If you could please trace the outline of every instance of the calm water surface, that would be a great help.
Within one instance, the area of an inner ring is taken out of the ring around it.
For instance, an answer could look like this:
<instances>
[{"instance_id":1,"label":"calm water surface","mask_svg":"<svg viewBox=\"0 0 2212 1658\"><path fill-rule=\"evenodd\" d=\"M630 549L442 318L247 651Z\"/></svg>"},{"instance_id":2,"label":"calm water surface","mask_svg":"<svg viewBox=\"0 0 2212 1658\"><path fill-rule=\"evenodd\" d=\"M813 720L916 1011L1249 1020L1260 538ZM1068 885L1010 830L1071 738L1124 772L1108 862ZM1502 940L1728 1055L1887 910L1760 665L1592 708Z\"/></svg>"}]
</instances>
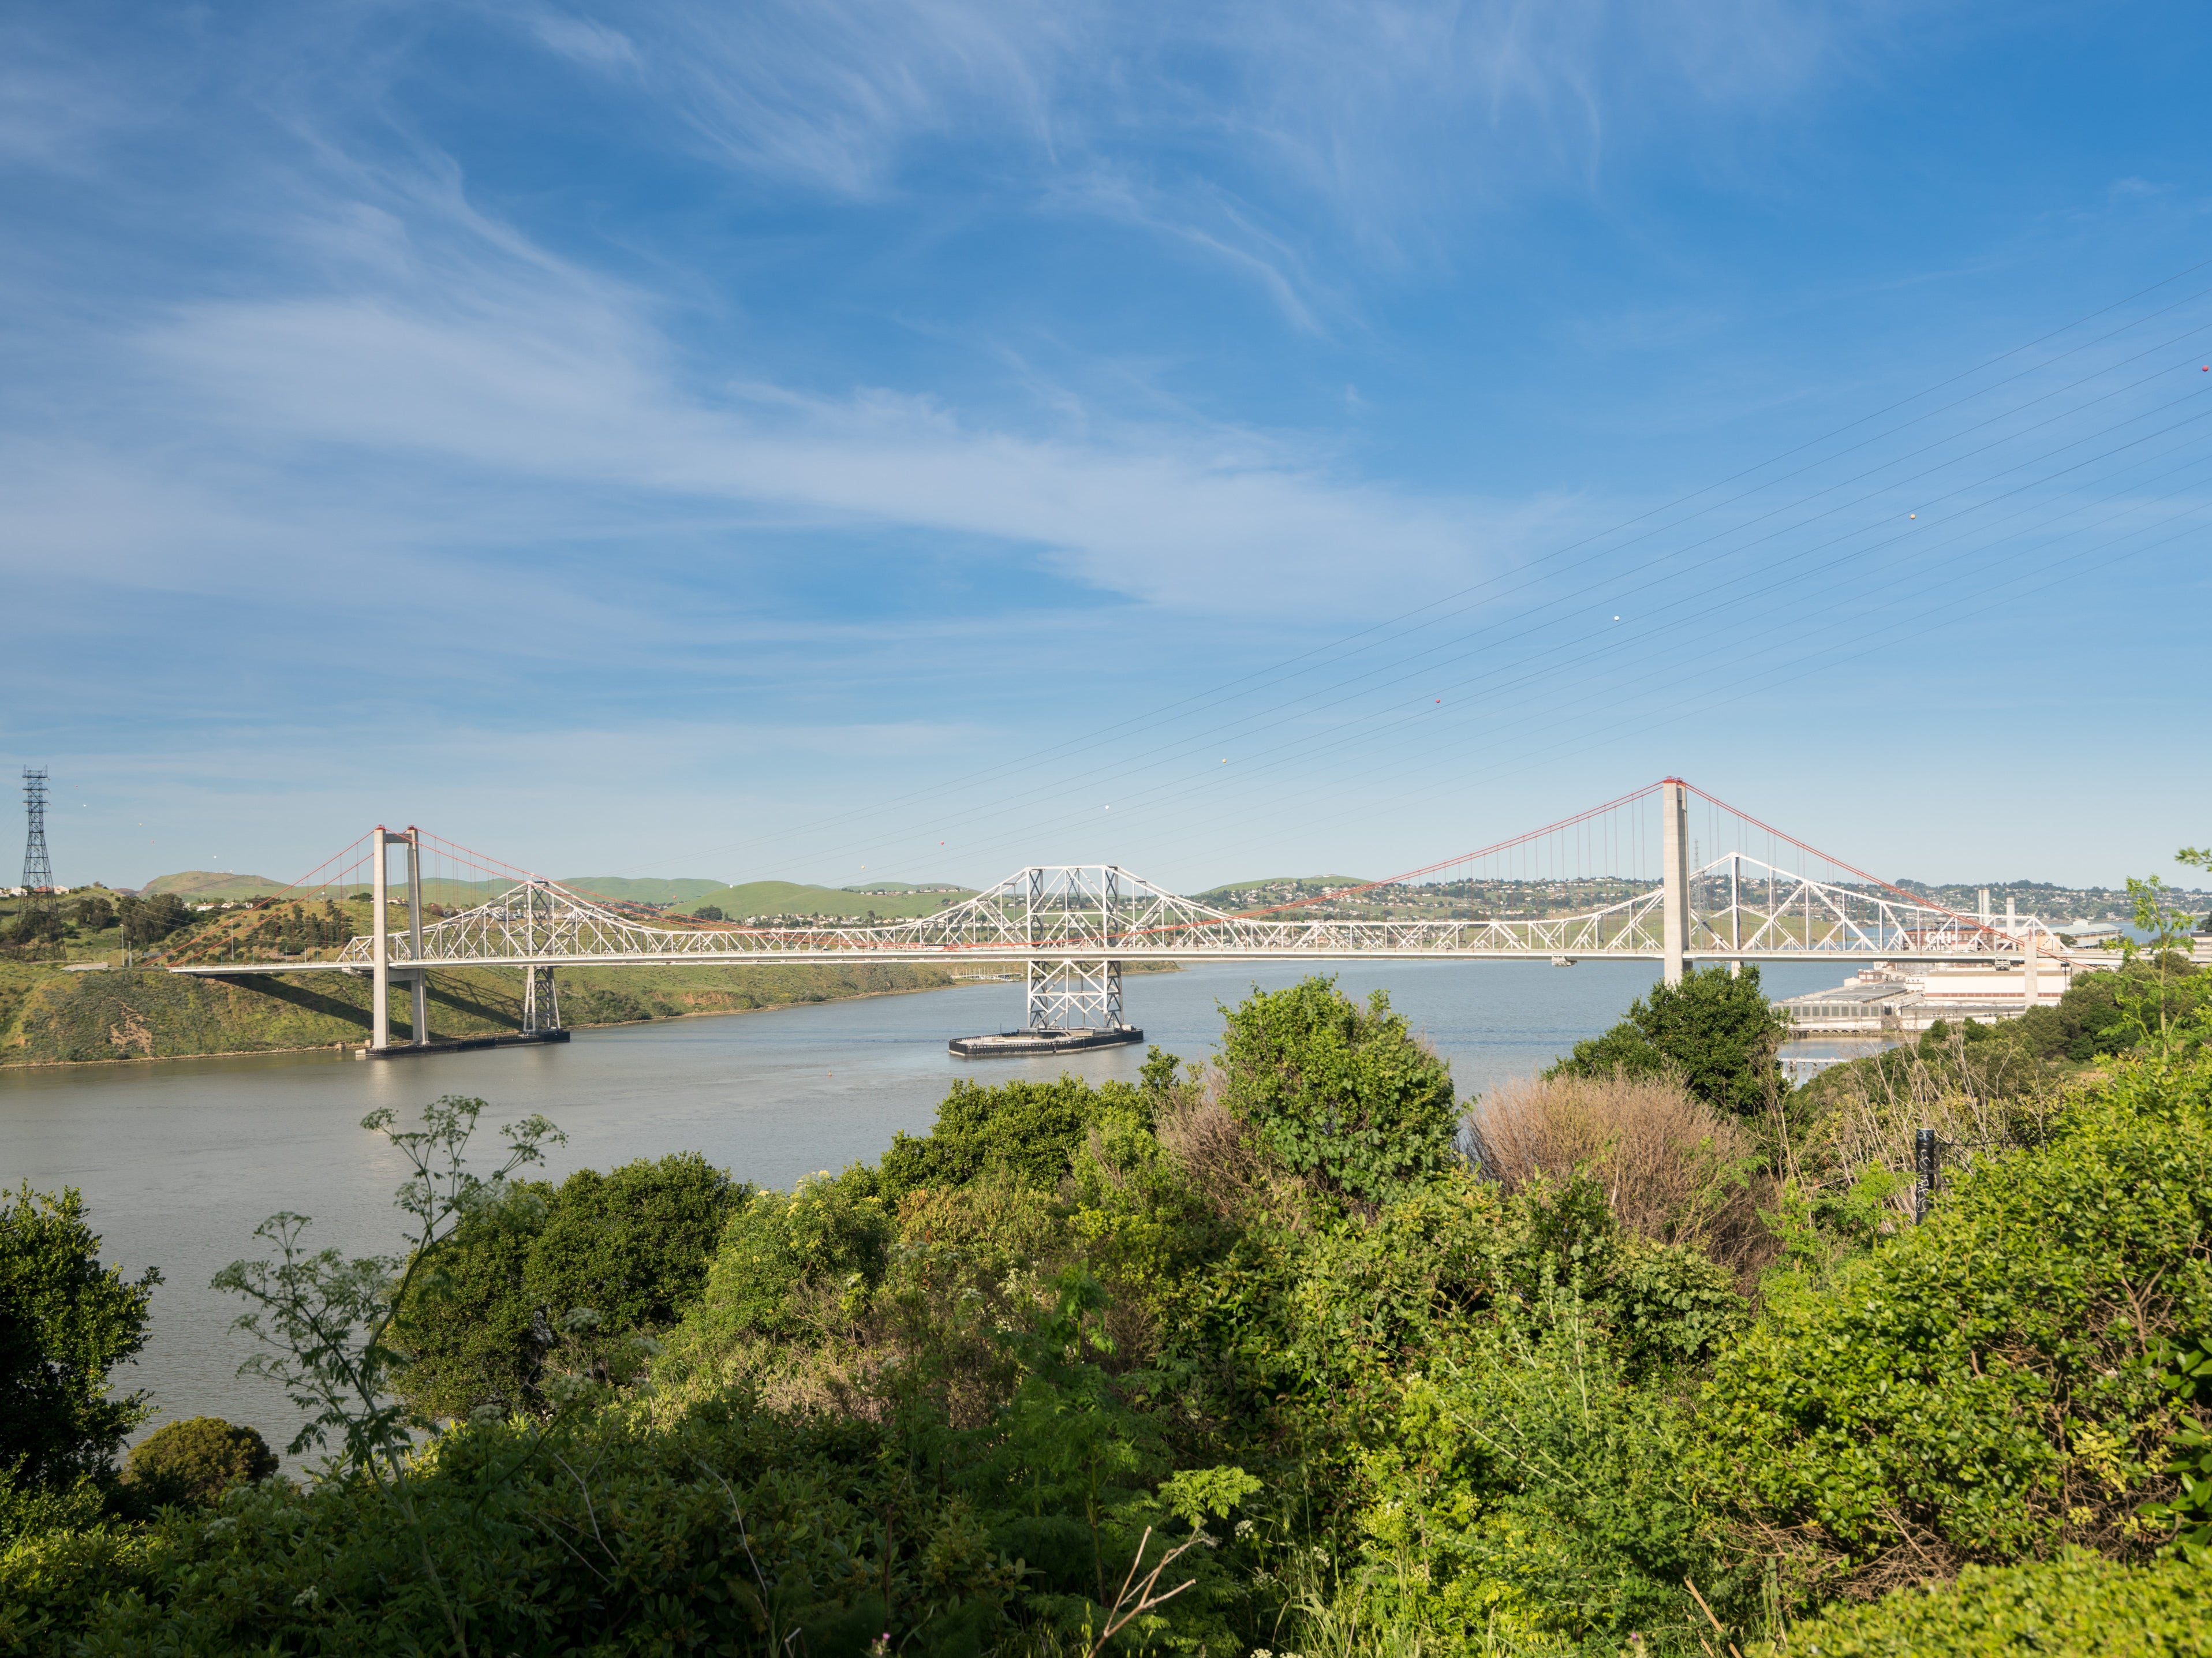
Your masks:
<instances>
[{"instance_id":1,"label":"calm water surface","mask_svg":"<svg viewBox=\"0 0 2212 1658\"><path fill-rule=\"evenodd\" d=\"M963 1062L946 1054L946 1039L1018 1024L1022 992L1011 982L581 1033L568 1045L372 1063L323 1054L0 1071L0 1183L83 1191L106 1260L133 1275L150 1264L161 1269L149 1347L118 1382L151 1389L162 1420L206 1413L254 1424L280 1447L297 1424L281 1393L234 1372L250 1348L229 1327L240 1305L206 1288L213 1273L253 1248L252 1228L280 1209L312 1215L311 1242L356 1253L391 1251L398 1237L389 1199L405 1171L382 1139L358 1128L361 1117L381 1105L409 1116L441 1093L486 1098L489 1126L542 1111L569 1135L550 1160L550 1175L695 1149L740 1178L771 1187L879 1155L896 1131L926 1132L951 1081L1078 1074L1134 1079L1145 1049L1132 1047L1048 1060ZM1653 977L1649 963L1586 962L1566 970L1542 963L1331 964L1349 994L1380 987L1449 1062L1463 1096L1539 1068L1618 1019ZM1219 966L1127 978L1127 1014L1154 1042L1189 1060L1209 1054L1219 1029L1216 1003L1294 982L1310 965ZM1771 967L1763 980L1771 996L1794 996L1834 982L1836 967Z\"/></svg>"}]
</instances>

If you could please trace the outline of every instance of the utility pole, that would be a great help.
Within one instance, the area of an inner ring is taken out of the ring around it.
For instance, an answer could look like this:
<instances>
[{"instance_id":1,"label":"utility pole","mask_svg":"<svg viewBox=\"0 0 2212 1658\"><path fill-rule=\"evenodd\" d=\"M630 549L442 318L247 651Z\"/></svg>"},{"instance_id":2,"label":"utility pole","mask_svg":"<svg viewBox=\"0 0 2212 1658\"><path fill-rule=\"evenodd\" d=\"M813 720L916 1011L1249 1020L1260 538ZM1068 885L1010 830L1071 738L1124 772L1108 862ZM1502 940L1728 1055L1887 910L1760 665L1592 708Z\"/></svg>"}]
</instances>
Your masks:
<instances>
[{"instance_id":1,"label":"utility pole","mask_svg":"<svg viewBox=\"0 0 2212 1658\"><path fill-rule=\"evenodd\" d=\"M27 833L21 880L27 897L48 891L53 885L45 830L45 817L49 774L45 768L25 768L22 772L22 789L27 819Z\"/></svg>"},{"instance_id":2,"label":"utility pole","mask_svg":"<svg viewBox=\"0 0 2212 1658\"><path fill-rule=\"evenodd\" d=\"M1663 980L1668 985L1679 985L1684 976L1689 929L1686 812L1686 787L1680 778L1668 778L1662 782Z\"/></svg>"}]
</instances>

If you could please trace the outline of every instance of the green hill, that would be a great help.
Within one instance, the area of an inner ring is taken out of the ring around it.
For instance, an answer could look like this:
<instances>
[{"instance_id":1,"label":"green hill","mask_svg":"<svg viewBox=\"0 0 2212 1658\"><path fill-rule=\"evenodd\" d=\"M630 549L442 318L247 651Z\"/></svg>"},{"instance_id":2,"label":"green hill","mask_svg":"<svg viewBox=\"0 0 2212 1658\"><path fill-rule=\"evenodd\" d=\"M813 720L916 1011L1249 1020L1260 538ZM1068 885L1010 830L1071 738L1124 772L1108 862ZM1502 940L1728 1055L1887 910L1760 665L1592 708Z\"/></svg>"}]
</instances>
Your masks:
<instances>
[{"instance_id":1,"label":"green hill","mask_svg":"<svg viewBox=\"0 0 2212 1658\"><path fill-rule=\"evenodd\" d=\"M733 886L705 878L629 878L599 876L560 878L561 884L577 891L627 902L664 905L685 913L706 905L720 908L725 916L793 914L863 917L871 912L884 919L925 916L969 894L971 890L930 890L917 884L885 882L871 887L840 889L781 881L758 881ZM141 890L149 895L170 891L194 901L233 901L283 893L287 884L264 876L192 870L159 877ZM503 879L467 881L433 878L424 882L425 901L449 908L468 908L506 890L512 884ZM365 884L348 884L348 893L366 891ZM394 891L401 890L395 859Z\"/></svg>"},{"instance_id":2,"label":"green hill","mask_svg":"<svg viewBox=\"0 0 2212 1658\"><path fill-rule=\"evenodd\" d=\"M726 918L741 920L748 916L819 915L860 918L872 913L884 920L929 915L968 895L969 889L942 892L907 890L870 893L780 881L759 881L717 889L684 906L691 914L704 907L718 908Z\"/></svg>"},{"instance_id":3,"label":"green hill","mask_svg":"<svg viewBox=\"0 0 2212 1658\"><path fill-rule=\"evenodd\" d=\"M574 890L635 902L661 904L682 904L704 901L708 894L727 890L726 884L708 878L624 878L611 876L583 878L559 878L561 884Z\"/></svg>"},{"instance_id":4,"label":"green hill","mask_svg":"<svg viewBox=\"0 0 2212 1658\"><path fill-rule=\"evenodd\" d=\"M280 890L287 883L258 875L200 871L188 871L157 877L139 890L144 896L172 892L184 897L207 900L240 899Z\"/></svg>"},{"instance_id":5,"label":"green hill","mask_svg":"<svg viewBox=\"0 0 2212 1658\"><path fill-rule=\"evenodd\" d=\"M641 878L601 876L585 878L560 878L560 884L574 890L635 902L668 904L702 900L707 894L728 890L725 883L708 878ZM286 891L289 883L261 875L191 870L158 877L139 890L145 896L169 893L199 901L233 901ZM425 900L442 905L467 907L507 890L514 884L505 879L461 880L434 878L425 881ZM393 859L393 888L399 889L399 861ZM366 891L367 883L348 883L347 891Z\"/></svg>"}]
</instances>

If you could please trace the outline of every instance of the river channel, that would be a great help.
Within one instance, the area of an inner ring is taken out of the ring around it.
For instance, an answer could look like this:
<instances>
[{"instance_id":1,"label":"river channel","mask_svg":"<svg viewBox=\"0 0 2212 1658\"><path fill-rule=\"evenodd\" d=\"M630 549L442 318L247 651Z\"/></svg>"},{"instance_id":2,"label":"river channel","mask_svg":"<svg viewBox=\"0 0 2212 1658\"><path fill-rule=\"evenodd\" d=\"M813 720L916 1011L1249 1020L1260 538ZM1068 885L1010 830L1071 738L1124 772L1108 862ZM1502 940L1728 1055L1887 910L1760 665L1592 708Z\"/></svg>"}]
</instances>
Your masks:
<instances>
[{"instance_id":1,"label":"river channel","mask_svg":"<svg viewBox=\"0 0 2212 1658\"><path fill-rule=\"evenodd\" d=\"M946 1053L947 1038L1019 1024L1020 986L989 982L943 990L581 1032L568 1045L374 1062L313 1054L0 1070L0 1183L82 1190L106 1259L133 1275L150 1264L162 1271L146 1351L116 1376L121 1388L150 1388L161 1421L207 1413L254 1424L280 1449L297 1420L276 1389L234 1373L251 1346L229 1327L240 1306L206 1287L220 1267L256 1249L252 1228L280 1209L312 1215L311 1242L354 1253L388 1252L397 1238L390 1199L405 1170L383 1139L358 1127L366 1112L387 1105L409 1116L441 1093L485 1098L486 1151L496 1143L489 1127L540 1111L567 1133L549 1175L696 1149L741 1179L771 1187L879 1155L897 1131L926 1132L951 1082L1077 1074L1134 1078L1145 1052L1134 1047L1049 1060L963 1062ZM1571 969L1521 963L1326 964L1349 994L1387 988L1395 1006L1449 1061L1463 1096L1539 1068L1618 1019L1653 977L1650 963L1585 962ZM1154 1042L1189 1060L1210 1054L1219 1028L1217 1004L1293 981L1311 966L1236 964L1128 977L1127 1014ZM1837 967L1794 964L1768 969L1764 987L1778 999L1820 988L1838 979Z\"/></svg>"}]
</instances>

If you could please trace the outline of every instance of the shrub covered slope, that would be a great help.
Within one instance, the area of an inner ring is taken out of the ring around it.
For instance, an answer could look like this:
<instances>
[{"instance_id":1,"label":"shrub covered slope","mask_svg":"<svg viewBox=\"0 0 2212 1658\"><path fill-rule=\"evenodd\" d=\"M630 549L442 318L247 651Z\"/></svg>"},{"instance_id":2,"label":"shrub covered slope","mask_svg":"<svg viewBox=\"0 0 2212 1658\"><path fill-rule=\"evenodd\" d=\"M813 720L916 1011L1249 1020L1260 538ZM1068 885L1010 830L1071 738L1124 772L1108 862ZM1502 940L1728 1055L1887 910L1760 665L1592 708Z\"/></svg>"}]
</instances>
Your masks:
<instances>
[{"instance_id":1,"label":"shrub covered slope","mask_svg":"<svg viewBox=\"0 0 2212 1658\"><path fill-rule=\"evenodd\" d=\"M2153 1025L2087 1086L2039 1067L1996 1068L1956 1032L1807 1096L1781 1086L1767 1030L1729 984L1651 998L1610 1067L1589 1055L1473 1107L1391 1010L1313 981L1229 1008L1220 1061L1200 1071L1156 1054L1139 1082L956 1087L931 1133L787 1193L752 1191L681 1155L552 1185L526 1178L550 1125L519 1124L503 1169L478 1180L459 1158L479 1102L442 1102L416 1132L372 1119L415 1163L406 1250L362 1263L314 1254L295 1224L264 1229L278 1255L234 1269L330 1459L315 1479L263 1479L236 1430L198 1423L189 1477L119 1479L107 1470L130 1401L104 1413L83 1378L133 1339L128 1286L89 1269L81 1210L23 1208L37 1284L80 1284L107 1344L0 1486L0 1644L64 1652L1431 1653L2194 1653L2201 1650L2212 1490L2212 1068L2193 1015ZM1917 1225L1905 1181L1919 1108L1978 1126Z\"/></svg>"}]
</instances>

